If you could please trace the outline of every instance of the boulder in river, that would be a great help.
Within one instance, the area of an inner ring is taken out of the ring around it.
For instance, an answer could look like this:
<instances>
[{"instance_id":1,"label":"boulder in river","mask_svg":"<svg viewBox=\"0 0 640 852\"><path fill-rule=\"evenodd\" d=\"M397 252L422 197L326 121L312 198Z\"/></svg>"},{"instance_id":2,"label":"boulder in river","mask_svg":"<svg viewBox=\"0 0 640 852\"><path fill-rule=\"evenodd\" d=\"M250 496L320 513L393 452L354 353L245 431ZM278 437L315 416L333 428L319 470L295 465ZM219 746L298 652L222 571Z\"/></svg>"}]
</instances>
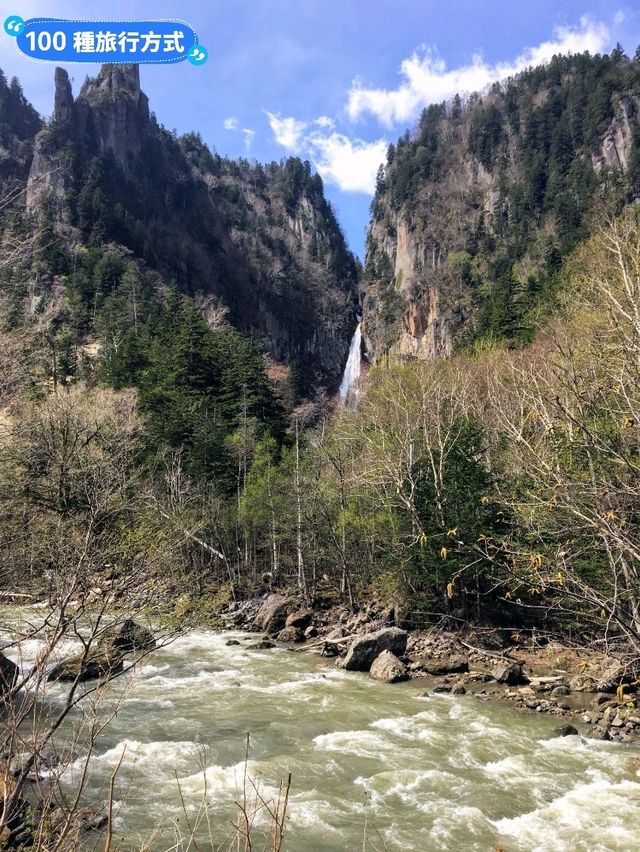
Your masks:
<instances>
[{"instance_id":1,"label":"boulder in river","mask_svg":"<svg viewBox=\"0 0 640 852\"><path fill-rule=\"evenodd\" d=\"M371 666L369 674L373 678L381 682L388 683L394 683L408 679L409 675L406 667L390 650L385 650L376 657Z\"/></svg>"},{"instance_id":2,"label":"boulder in river","mask_svg":"<svg viewBox=\"0 0 640 852\"><path fill-rule=\"evenodd\" d=\"M369 671L374 660L385 650L391 651L394 655L399 656L405 653L407 641L407 632L396 627L388 627L356 638L351 645L344 659L339 662L340 667L352 671Z\"/></svg>"},{"instance_id":3,"label":"boulder in river","mask_svg":"<svg viewBox=\"0 0 640 852\"><path fill-rule=\"evenodd\" d=\"M307 610L299 610L292 613L286 618L285 627L291 627L298 628L303 631L311 625L313 617L312 611Z\"/></svg>"},{"instance_id":4,"label":"boulder in river","mask_svg":"<svg viewBox=\"0 0 640 852\"><path fill-rule=\"evenodd\" d=\"M48 675L47 681L54 681L71 682L77 680L81 682L104 677L109 677L121 673L123 669L123 658L120 654L115 655L96 652L88 655L80 655L63 661L54 666Z\"/></svg>"},{"instance_id":5,"label":"boulder in river","mask_svg":"<svg viewBox=\"0 0 640 852\"><path fill-rule=\"evenodd\" d=\"M460 656L453 655L444 657L423 657L420 661L420 668L432 675L437 676L460 673L465 673L469 671L469 664L467 658Z\"/></svg>"},{"instance_id":6,"label":"boulder in river","mask_svg":"<svg viewBox=\"0 0 640 852\"><path fill-rule=\"evenodd\" d=\"M271 649L276 647L276 643L268 638L264 638L260 640L247 645L246 649L259 650Z\"/></svg>"},{"instance_id":7,"label":"boulder in river","mask_svg":"<svg viewBox=\"0 0 640 852\"><path fill-rule=\"evenodd\" d=\"M156 640L151 632L131 619L127 619L122 623L110 628L102 635L98 644L99 651L113 655L119 653L124 654L138 651L145 652L154 650L156 646Z\"/></svg>"},{"instance_id":8,"label":"boulder in river","mask_svg":"<svg viewBox=\"0 0 640 852\"><path fill-rule=\"evenodd\" d=\"M285 626L287 617L293 608L295 604L291 598L278 594L271 594L263 602L253 622L255 627L266 632L271 633L277 632Z\"/></svg>"},{"instance_id":9,"label":"boulder in river","mask_svg":"<svg viewBox=\"0 0 640 852\"><path fill-rule=\"evenodd\" d=\"M333 642L325 640L321 652L321 656L326 658L339 657L341 652L340 646Z\"/></svg>"},{"instance_id":10,"label":"boulder in river","mask_svg":"<svg viewBox=\"0 0 640 852\"><path fill-rule=\"evenodd\" d=\"M529 679L524 674L521 664L505 661L497 664L493 669L491 673L495 680L500 683L504 683L512 686L519 685L525 685L529 683Z\"/></svg>"},{"instance_id":11,"label":"boulder in river","mask_svg":"<svg viewBox=\"0 0 640 852\"><path fill-rule=\"evenodd\" d=\"M563 737L567 736L578 735L578 731L573 725L567 724L555 728L554 731L557 735Z\"/></svg>"},{"instance_id":12,"label":"boulder in river","mask_svg":"<svg viewBox=\"0 0 640 852\"><path fill-rule=\"evenodd\" d=\"M285 643L300 643L305 641L305 636L303 632L299 627L293 626L289 626L282 629L277 635L277 641Z\"/></svg>"},{"instance_id":13,"label":"boulder in river","mask_svg":"<svg viewBox=\"0 0 640 852\"><path fill-rule=\"evenodd\" d=\"M19 669L17 665L3 654L0 652L0 697L10 692L17 682L19 675Z\"/></svg>"}]
</instances>

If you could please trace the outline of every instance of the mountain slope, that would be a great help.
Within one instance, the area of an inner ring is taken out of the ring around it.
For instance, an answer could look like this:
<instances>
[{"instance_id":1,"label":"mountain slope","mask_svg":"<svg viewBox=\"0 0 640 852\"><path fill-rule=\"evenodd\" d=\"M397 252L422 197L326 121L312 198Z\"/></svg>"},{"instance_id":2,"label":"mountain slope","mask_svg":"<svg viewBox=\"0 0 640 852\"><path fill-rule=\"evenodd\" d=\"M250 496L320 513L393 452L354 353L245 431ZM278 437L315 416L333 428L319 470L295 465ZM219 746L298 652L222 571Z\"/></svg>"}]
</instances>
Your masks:
<instances>
[{"instance_id":1,"label":"mountain slope","mask_svg":"<svg viewBox=\"0 0 640 852\"><path fill-rule=\"evenodd\" d=\"M321 178L311 173L309 164L293 159L268 165L223 159L209 150L196 133L179 138L159 126L140 87L138 68L105 65L96 79L88 79L74 100L67 72L56 68L53 119L37 134L25 201L31 218L49 229L59 245L56 255L50 250L43 279L39 294L46 305L51 299L53 282L62 280L69 299L77 305L75 326L85 333L92 333L98 309L110 295L91 286L100 254L109 246L156 277L155 295L173 283L216 317L225 312L232 326L255 337L273 361L293 370L297 393L307 394L315 387L336 387L355 323L357 269L329 204L325 201ZM86 249L97 261L87 270ZM32 125L30 143L41 124Z\"/></svg>"},{"instance_id":2,"label":"mountain slope","mask_svg":"<svg viewBox=\"0 0 640 852\"><path fill-rule=\"evenodd\" d=\"M553 295L561 260L592 231L597 209L616 210L640 194L640 65L616 51L610 56L556 57L549 65L530 70L486 92L425 109L413 136L407 133L389 150L386 165L379 173L372 214L362 288L364 337L372 359L387 351L424 358L451 353L459 340L507 338L515 341L528 339L539 311Z\"/></svg>"}]
</instances>

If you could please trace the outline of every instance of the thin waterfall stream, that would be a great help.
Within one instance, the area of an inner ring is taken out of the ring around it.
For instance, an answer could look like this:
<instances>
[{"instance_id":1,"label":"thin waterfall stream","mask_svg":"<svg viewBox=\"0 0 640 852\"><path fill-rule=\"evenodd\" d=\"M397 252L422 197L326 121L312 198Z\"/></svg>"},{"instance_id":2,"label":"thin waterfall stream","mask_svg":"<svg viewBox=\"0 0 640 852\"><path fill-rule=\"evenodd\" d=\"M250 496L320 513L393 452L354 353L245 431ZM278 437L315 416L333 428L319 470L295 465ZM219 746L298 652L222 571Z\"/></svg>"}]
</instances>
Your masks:
<instances>
[{"instance_id":1,"label":"thin waterfall stream","mask_svg":"<svg viewBox=\"0 0 640 852\"><path fill-rule=\"evenodd\" d=\"M347 362L344 371L339 390L340 400L346 404L350 398L357 397L358 393L358 383L360 378L362 358L361 351L362 337L361 324L361 317L358 315L358 323L351 341Z\"/></svg>"}]
</instances>

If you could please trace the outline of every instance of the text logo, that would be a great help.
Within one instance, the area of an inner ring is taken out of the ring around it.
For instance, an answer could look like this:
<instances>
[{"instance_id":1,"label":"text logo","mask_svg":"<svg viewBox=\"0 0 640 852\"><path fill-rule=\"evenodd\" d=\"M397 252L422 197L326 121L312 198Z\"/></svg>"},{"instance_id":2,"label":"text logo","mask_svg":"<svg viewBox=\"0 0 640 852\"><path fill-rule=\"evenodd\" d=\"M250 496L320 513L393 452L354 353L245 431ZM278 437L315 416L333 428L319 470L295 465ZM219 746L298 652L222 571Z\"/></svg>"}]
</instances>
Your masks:
<instances>
[{"instance_id":1,"label":"text logo","mask_svg":"<svg viewBox=\"0 0 640 852\"><path fill-rule=\"evenodd\" d=\"M60 62L125 63L175 63L187 60L195 65L205 64L209 53L199 42L195 31L185 22L168 20L125 22L103 21L99 22L36 18L24 21L17 16L10 16L4 23L5 32L16 38L18 48L30 58Z\"/></svg>"}]
</instances>

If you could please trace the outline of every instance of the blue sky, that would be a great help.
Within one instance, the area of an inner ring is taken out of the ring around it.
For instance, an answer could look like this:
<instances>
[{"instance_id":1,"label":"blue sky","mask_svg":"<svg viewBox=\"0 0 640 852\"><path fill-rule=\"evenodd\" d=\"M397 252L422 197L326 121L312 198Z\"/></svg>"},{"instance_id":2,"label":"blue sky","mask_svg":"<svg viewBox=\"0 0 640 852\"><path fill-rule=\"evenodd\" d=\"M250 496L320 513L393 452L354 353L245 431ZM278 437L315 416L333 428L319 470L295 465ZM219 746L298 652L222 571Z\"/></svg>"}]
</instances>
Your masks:
<instances>
[{"instance_id":1,"label":"blue sky","mask_svg":"<svg viewBox=\"0 0 640 852\"><path fill-rule=\"evenodd\" d=\"M636 2L541 0L526 3L501 0L233 0L158 0L154 2L79 0L13 0L3 3L6 15L123 20L178 17L188 20L209 52L209 62L200 68L188 64L141 67L142 85L161 124L180 133L196 129L219 154L270 160L293 154L309 159L321 174L352 249L362 255L373 177L387 145L412 125L424 105L479 87L557 52L608 50L619 40L630 54L640 42L640 9ZM0 65L7 75L21 78L26 95L43 115L51 114L54 64L35 62L19 54L10 39L0 32ZM97 66L69 65L76 93L86 74L94 74Z\"/></svg>"}]
</instances>

